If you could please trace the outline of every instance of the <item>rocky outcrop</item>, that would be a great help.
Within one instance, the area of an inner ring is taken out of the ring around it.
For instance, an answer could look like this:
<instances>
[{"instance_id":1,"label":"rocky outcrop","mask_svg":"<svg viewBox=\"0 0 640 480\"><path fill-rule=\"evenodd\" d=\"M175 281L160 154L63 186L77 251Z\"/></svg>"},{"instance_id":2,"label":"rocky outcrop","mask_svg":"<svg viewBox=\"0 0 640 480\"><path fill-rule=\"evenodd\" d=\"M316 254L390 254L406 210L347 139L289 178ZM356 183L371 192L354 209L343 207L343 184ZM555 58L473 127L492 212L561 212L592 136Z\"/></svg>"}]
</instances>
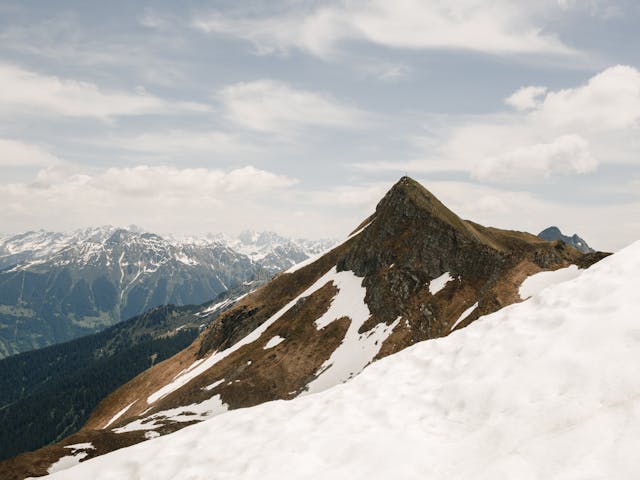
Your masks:
<instances>
[{"instance_id":1,"label":"rocky outcrop","mask_svg":"<svg viewBox=\"0 0 640 480\"><path fill-rule=\"evenodd\" d=\"M596 251L590 247L587 242L576 234L569 236L564 235L559 228L555 226L551 226L539 233L537 237L550 241L557 241L559 240L575 248L584 253L593 253Z\"/></svg>"}]
</instances>

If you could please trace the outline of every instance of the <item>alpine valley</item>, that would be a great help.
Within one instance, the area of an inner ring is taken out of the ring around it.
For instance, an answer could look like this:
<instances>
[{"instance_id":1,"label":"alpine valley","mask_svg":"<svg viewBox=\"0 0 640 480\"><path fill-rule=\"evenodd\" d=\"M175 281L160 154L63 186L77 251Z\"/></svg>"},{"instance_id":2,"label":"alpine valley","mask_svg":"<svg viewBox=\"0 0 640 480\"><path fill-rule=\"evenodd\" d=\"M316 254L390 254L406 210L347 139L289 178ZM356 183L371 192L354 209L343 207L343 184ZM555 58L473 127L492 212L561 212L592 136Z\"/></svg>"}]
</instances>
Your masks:
<instances>
[{"instance_id":1,"label":"alpine valley","mask_svg":"<svg viewBox=\"0 0 640 480\"><path fill-rule=\"evenodd\" d=\"M250 293L203 306L187 313L206 320L191 344L107 394L78 432L33 452L21 454L0 464L3 480L48 475L62 479L101 478L393 478L417 478L420 471L428 478L465 478L465 467L492 478L513 478L491 469L502 461L474 451L484 445L498 442L508 460L521 461L508 455L520 444L507 423L473 423L498 411L533 416L528 406L556 408L581 383L568 382L567 372L581 373L581 363L567 370L559 351L545 352L545 341L561 349L572 337L552 335L569 300L542 294L569 284L586 312L598 296L588 295L622 259L600 252L582 252L562 241L548 241L528 233L496 229L461 219L416 181L403 176L380 201L373 214L362 222L344 242L283 272ZM119 249L107 256L112 236L116 245L133 236L154 244L159 237L115 231L86 255L86 259L108 257L103 266L116 272L107 279L117 291L109 296L121 311L134 312L117 299L137 298L130 280L145 271ZM203 264L194 244L170 245L172 261L188 266ZM1 275L29 277L44 264L32 259L21 267L8 267ZM469 462L449 462L461 467L449 476L437 465L454 454L470 457ZM552 388L536 392L530 374L539 364ZM159 267L149 277L164 282L165 299L176 289ZM559 425L531 422L530 437L535 438L540 428L560 429ZM595 338L607 329L596 322L585 331ZM219 275L220 291L232 282L229 274ZM530 355L523 345L526 338L538 338ZM141 310L155 304L146 297L136 303ZM408 462L381 461L387 455L399 459L404 453ZM483 470L473 470L478 458L488 463ZM419 433L429 447L411 441ZM91 290L97 276L78 289ZM515 325L510 316L528 319ZM581 332L578 324L567 335ZM236 280L250 281L254 274ZM554 383L561 375L567 382Z\"/></svg>"},{"instance_id":2,"label":"alpine valley","mask_svg":"<svg viewBox=\"0 0 640 480\"><path fill-rule=\"evenodd\" d=\"M269 232L245 232L236 239L216 235L200 239L174 240L134 228L101 227L81 230L68 234L40 231L0 238L0 358L26 351L66 341L101 330L160 305L198 305L215 298L221 293L241 287L245 283L265 281L281 270L329 248L332 241L290 240Z\"/></svg>"}]
</instances>

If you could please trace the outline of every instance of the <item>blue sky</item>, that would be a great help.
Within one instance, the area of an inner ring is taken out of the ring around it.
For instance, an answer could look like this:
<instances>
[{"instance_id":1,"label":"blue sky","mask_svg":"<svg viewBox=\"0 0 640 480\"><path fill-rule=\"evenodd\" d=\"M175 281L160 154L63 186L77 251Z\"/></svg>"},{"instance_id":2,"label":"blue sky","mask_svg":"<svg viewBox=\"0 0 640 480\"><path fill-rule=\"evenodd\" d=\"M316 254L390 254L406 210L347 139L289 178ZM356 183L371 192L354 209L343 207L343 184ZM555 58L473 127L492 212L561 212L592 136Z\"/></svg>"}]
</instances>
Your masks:
<instances>
[{"instance_id":1,"label":"blue sky","mask_svg":"<svg viewBox=\"0 0 640 480\"><path fill-rule=\"evenodd\" d=\"M266 228L297 237L343 236L369 214L389 186L405 173L415 177L461 216L489 225L535 232L555 223L567 233L578 232L597 248L614 250L640 238L640 49L640 5L632 1L596 0L396 1L152 2L98 1L0 2L0 233L41 228L63 230L99 224L127 225L133 223L161 233L196 234Z\"/></svg>"}]
</instances>

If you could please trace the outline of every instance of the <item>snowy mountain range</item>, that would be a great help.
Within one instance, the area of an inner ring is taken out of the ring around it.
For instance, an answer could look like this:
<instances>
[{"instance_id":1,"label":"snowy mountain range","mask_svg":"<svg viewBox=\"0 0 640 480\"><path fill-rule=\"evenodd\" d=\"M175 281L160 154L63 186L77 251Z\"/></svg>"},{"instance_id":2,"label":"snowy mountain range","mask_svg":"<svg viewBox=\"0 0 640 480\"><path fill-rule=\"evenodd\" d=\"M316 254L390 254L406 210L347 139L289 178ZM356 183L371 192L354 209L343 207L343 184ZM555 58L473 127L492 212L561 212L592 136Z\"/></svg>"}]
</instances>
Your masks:
<instances>
[{"instance_id":1,"label":"snowy mountain range","mask_svg":"<svg viewBox=\"0 0 640 480\"><path fill-rule=\"evenodd\" d=\"M608 256L604 252L583 253L561 241L548 242L529 233L496 229L461 219L418 183L405 176L379 202L374 213L363 221L345 241L326 253L289 268L215 317L188 348L147 370L110 394L99 404L81 430L58 443L0 464L16 478L59 472L60 478L78 478L68 466L125 448L112 456L115 470L108 468L109 474L126 477L130 474L120 459L153 450L153 445L166 445L175 438L174 450L188 457L181 439L192 443L190 433L172 433L183 429L208 435L209 429L192 424L213 421L228 435L227 422L262 414L276 421L287 403L264 403L274 400L293 400L293 418L304 418L318 427L333 423L331 408L320 399L339 397L352 380L358 384L370 365L384 358L407 357L402 351L420 342L458 335L459 331L498 311L533 296L552 283L582 275L587 268ZM438 382L447 377L440 377L437 358L422 367L434 378L425 380L417 368L408 367L415 377L413 383L399 370L393 373L409 384L405 386L375 376L378 385L367 387L352 408L377 398L373 390L407 392L406 415L412 415L411 387L424 402L427 422L430 405L439 413ZM221 447L201 459L220 458L229 474L219 478L244 478L250 461L235 441L232 453ZM160 461L137 470L143 479L149 471L179 478L181 466ZM265 463L256 471L265 478L288 477L270 462L271 457L259 456ZM302 465L295 463L294 478L321 478L313 463ZM442 359L445 365L472 362L474 355L464 356L452 346L451 359ZM387 400L372 407L383 419L395 403ZM283 429L303 436L308 425L291 422ZM297 416L307 407L317 414L326 406L328 416ZM341 463L320 457L318 465L337 469ZM236 442L252 444L251 436L240 435ZM199 313L204 316L216 313L214 304ZM135 447L123 448L162 436L166 438ZM349 407L334 398L331 403L349 412ZM327 447L340 444L333 435L327 438ZM322 439L318 445L308 447L312 452L323 451ZM382 459L383 451L372 448L371 456ZM410 433L412 421L396 427ZM469 335L478 339L474 352L485 345L484 339ZM283 428L283 422L277 426L260 423L268 430ZM388 421L378 426L396 434ZM265 406L237 412L228 412L261 404ZM508 343L509 329L501 337ZM426 380L429 388L418 387Z\"/></svg>"},{"instance_id":2,"label":"snowy mountain range","mask_svg":"<svg viewBox=\"0 0 640 480\"><path fill-rule=\"evenodd\" d=\"M222 292L234 289L246 282L262 281L329 246L331 241L299 241L287 239L272 233L244 234L235 239L227 239L221 236L178 241L134 228L125 229L107 226L80 230L68 234L40 231L0 238L0 357L64 341L99 330L159 305L168 304L182 305L202 303L215 298Z\"/></svg>"}]
</instances>

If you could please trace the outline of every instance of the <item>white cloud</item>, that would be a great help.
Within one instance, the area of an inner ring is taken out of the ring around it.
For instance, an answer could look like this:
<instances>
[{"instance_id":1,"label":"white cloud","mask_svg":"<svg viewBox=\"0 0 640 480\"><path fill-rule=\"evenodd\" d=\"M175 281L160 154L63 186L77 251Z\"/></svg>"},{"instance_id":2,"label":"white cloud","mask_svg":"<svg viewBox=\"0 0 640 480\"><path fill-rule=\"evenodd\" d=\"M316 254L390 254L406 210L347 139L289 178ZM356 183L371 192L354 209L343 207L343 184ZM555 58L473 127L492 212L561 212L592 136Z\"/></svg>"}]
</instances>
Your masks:
<instances>
[{"instance_id":1,"label":"white cloud","mask_svg":"<svg viewBox=\"0 0 640 480\"><path fill-rule=\"evenodd\" d=\"M548 92L544 100L532 114L531 120L539 124L547 124L549 128L562 129L577 129L595 132L622 129L637 126L640 118L640 71L630 66L618 65L609 68L591 78L586 84L580 87Z\"/></svg>"},{"instance_id":2,"label":"white cloud","mask_svg":"<svg viewBox=\"0 0 640 480\"><path fill-rule=\"evenodd\" d=\"M534 108L539 105L542 96L546 93L547 87L533 86L528 87L522 87L506 99L505 102L518 110L526 110Z\"/></svg>"},{"instance_id":3,"label":"white cloud","mask_svg":"<svg viewBox=\"0 0 640 480\"><path fill-rule=\"evenodd\" d=\"M640 71L630 66L613 66L595 75L580 86L555 91L537 87L527 87L518 90L508 98L507 102L520 108L514 112L462 117L447 116L450 128L432 130L426 140L418 137L414 142L423 152L420 156L404 162L375 162L353 165L364 171L401 171L416 172L465 171L482 180L505 181L536 181L555 174L580 174L594 171L598 165L607 164L639 165L640 144L637 140L640 123Z\"/></svg>"},{"instance_id":4,"label":"white cloud","mask_svg":"<svg viewBox=\"0 0 640 480\"><path fill-rule=\"evenodd\" d=\"M10 139L4 139L0 138L0 167L18 167L38 165L48 165L54 163L59 162L59 159L41 147Z\"/></svg>"},{"instance_id":5,"label":"white cloud","mask_svg":"<svg viewBox=\"0 0 640 480\"><path fill-rule=\"evenodd\" d=\"M0 107L4 112L13 114L58 115L73 117L91 117L103 119L118 116L178 112L193 110L206 110L204 106L191 103L167 101L138 89L138 92L128 92L105 90L92 83L70 79L64 79L53 76L41 74L8 64L0 64Z\"/></svg>"},{"instance_id":6,"label":"white cloud","mask_svg":"<svg viewBox=\"0 0 640 480\"><path fill-rule=\"evenodd\" d=\"M223 105L229 119L237 124L258 131L279 133L284 136L303 127L317 127L357 128L368 122L367 114L353 107L342 104L328 95L311 91L294 88L286 84L271 80L261 80L252 82L233 84L222 89L217 96Z\"/></svg>"},{"instance_id":7,"label":"white cloud","mask_svg":"<svg viewBox=\"0 0 640 480\"><path fill-rule=\"evenodd\" d=\"M349 41L363 41L394 48L419 49L463 49L497 54L514 53L540 53L567 54L573 52L552 34L543 33L543 26L535 20L542 8L559 8L552 2L526 2L518 0L498 0L491 2L476 0L435 0L427 2L420 0L399 0L391 2L384 0L337 1L314 8L302 3L296 12L259 18L248 16L225 16L219 13L202 16L194 21L194 25L203 31L229 35L252 42L259 53L286 52L295 48L323 57L334 54L339 44Z\"/></svg>"},{"instance_id":8,"label":"white cloud","mask_svg":"<svg viewBox=\"0 0 640 480\"><path fill-rule=\"evenodd\" d=\"M273 196L284 195L297 183L297 179L248 166L227 171L203 168L179 168L171 166L141 166L93 171L81 170L68 164L40 171L33 182L0 185L0 202L3 206L3 223L17 230L32 228L71 228L108 223L126 225L136 222L157 231L195 232L239 230L253 225L266 227L279 213L268 205Z\"/></svg>"},{"instance_id":9,"label":"white cloud","mask_svg":"<svg viewBox=\"0 0 640 480\"><path fill-rule=\"evenodd\" d=\"M518 148L493 157L487 157L476 163L472 173L474 177L481 180L496 181L517 181L521 180L532 181L558 173L563 174L592 172L597 166L597 162L590 153L588 141L577 135L564 135L548 143L537 144Z\"/></svg>"}]
</instances>

